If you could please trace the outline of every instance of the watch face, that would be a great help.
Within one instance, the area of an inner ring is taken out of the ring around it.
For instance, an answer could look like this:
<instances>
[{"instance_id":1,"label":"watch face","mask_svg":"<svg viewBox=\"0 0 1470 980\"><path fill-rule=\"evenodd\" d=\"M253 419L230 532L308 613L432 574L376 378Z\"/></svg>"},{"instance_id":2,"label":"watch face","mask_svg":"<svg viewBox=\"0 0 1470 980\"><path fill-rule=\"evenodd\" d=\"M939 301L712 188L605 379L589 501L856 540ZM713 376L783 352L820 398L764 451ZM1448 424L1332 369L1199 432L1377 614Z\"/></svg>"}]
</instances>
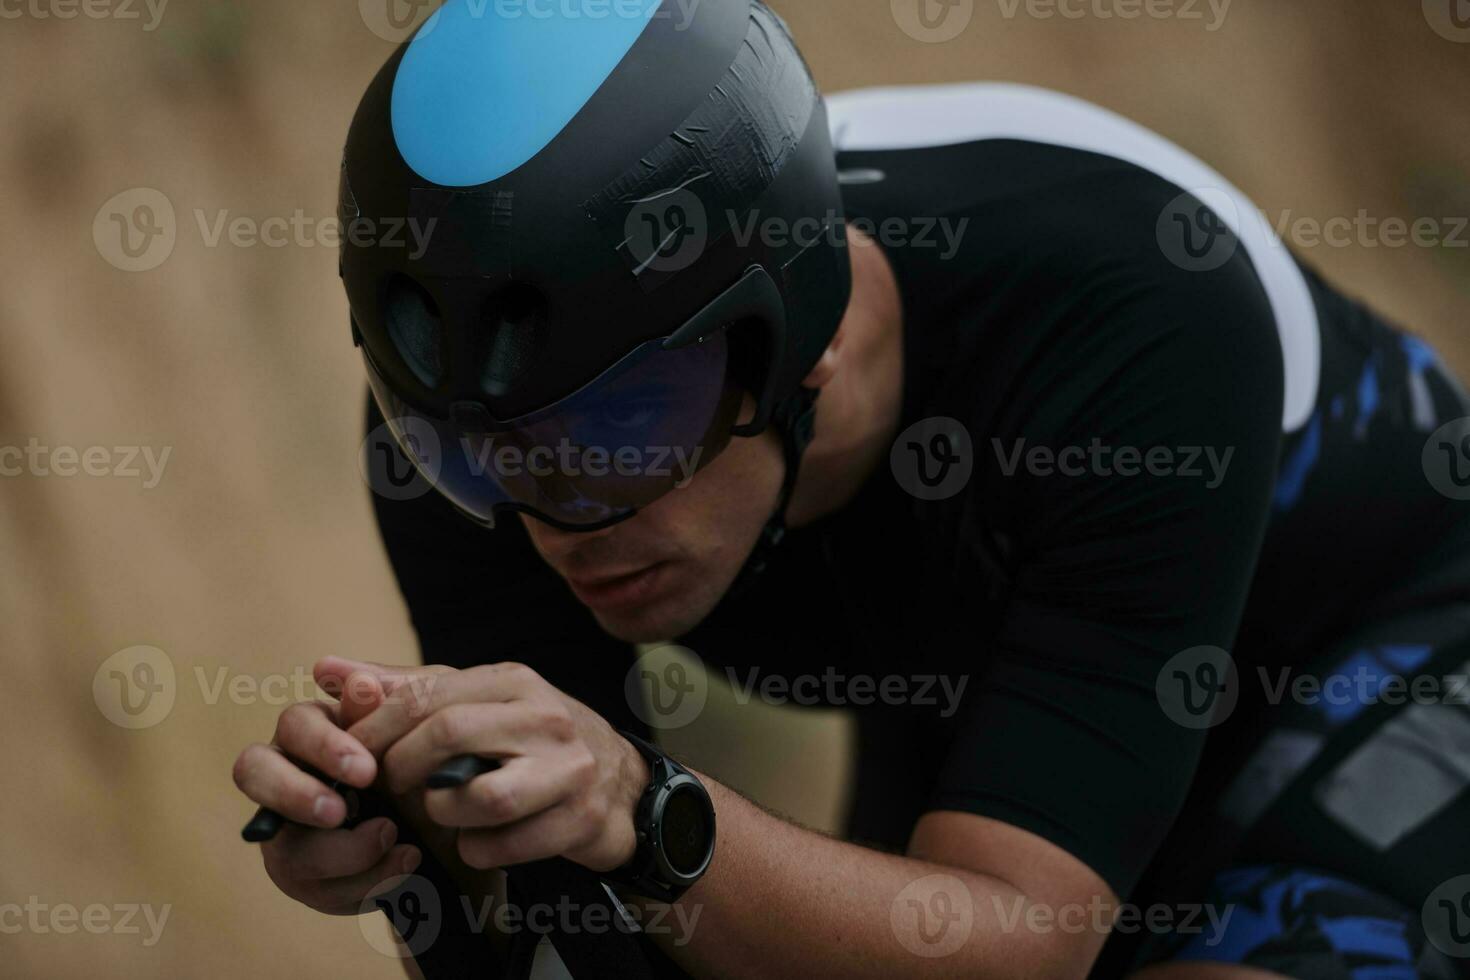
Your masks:
<instances>
[{"instance_id":1,"label":"watch face","mask_svg":"<svg viewBox=\"0 0 1470 980\"><path fill-rule=\"evenodd\" d=\"M691 787L682 787L674 791L667 801L661 818L661 835L664 854L674 870L683 875L694 875L702 870L709 851L710 830L707 811L702 798L697 790Z\"/></svg>"}]
</instances>

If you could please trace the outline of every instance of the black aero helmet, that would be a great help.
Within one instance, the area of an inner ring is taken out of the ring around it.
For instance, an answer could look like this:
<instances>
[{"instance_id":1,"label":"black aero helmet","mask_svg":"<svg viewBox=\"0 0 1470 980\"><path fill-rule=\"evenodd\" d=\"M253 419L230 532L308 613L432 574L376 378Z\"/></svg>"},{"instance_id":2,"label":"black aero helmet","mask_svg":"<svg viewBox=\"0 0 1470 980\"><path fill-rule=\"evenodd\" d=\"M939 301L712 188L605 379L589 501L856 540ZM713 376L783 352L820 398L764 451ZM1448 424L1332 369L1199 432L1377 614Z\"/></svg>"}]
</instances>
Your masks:
<instances>
[{"instance_id":1,"label":"black aero helmet","mask_svg":"<svg viewBox=\"0 0 1470 980\"><path fill-rule=\"evenodd\" d=\"M490 525L499 510L524 511L563 529L592 530L624 520L706 465L735 436L754 436L775 425L787 445L787 486L767 537L777 537L799 459L810 439L814 395L800 386L832 338L849 300L851 279L835 164L823 102L783 22L758 0L623 0L579 5L450 0L388 62L369 87L352 124L343 164L340 204L344 226L341 271L374 395L400 444L434 486L470 517ZM753 418L737 418L745 392L759 404Z\"/></svg>"}]
</instances>

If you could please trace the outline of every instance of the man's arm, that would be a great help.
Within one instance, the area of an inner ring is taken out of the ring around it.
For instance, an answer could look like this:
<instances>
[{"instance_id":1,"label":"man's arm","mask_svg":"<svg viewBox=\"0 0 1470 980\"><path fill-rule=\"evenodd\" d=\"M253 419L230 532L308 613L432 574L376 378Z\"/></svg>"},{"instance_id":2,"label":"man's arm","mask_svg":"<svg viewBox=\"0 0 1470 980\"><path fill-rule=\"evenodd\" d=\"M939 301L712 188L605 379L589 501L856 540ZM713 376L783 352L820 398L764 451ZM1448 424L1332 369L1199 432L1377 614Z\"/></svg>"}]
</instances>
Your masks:
<instances>
[{"instance_id":1,"label":"man's arm","mask_svg":"<svg viewBox=\"0 0 1470 980\"><path fill-rule=\"evenodd\" d=\"M1112 909L1117 901L1099 876L1077 859L1040 837L985 817L950 811L931 812L917 824L908 856L886 854L826 838L767 813L714 780L701 776L715 804L719 838L710 872L670 910L648 903L638 905L645 931L691 974L701 977L748 976L1084 977L1106 938L1107 924L1094 925L1095 909ZM522 665L504 664L437 673L422 698L392 698L350 730L382 763L389 790L419 785L445 760L464 754L492 755L509 761L461 789L430 791L425 797L426 814L437 826L457 829L457 856L468 867L489 870L560 855L601 874L625 865L635 849L634 810L651 774L640 753L600 717ZM376 672L390 691L400 689L413 671L340 661L337 669Z\"/></svg>"},{"instance_id":2,"label":"man's arm","mask_svg":"<svg viewBox=\"0 0 1470 980\"><path fill-rule=\"evenodd\" d=\"M794 825L767 812L701 773L717 810L719 842L709 873L664 917L659 906L643 906L641 921L665 952L693 976L846 977L1084 977L1107 937L1107 919L1099 924L1094 911L1116 909L1117 899L1096 873L1053 844L997 821L959 812L931 812L919 821L906 855L891 855L837 840Z\"/></svg>"}]
</instances>

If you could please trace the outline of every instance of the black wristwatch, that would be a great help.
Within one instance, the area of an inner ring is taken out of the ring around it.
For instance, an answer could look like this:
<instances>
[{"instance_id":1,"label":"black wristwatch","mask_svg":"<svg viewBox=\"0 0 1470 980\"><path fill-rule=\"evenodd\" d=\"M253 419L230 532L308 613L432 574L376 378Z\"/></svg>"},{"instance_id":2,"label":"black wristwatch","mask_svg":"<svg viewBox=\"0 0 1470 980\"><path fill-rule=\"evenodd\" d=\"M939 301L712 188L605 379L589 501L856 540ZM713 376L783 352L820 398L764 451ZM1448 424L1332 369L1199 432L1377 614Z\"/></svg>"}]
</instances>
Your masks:
<instances>
[{"instance_id":1,"label":"black wristwatch","mask_svg":"<svg viewBox=\"0 0 1470 980\"><path fill-rule=\"evenodd\" d=\"M626 888L635 894L665 902L675 902L704 875L712 860L715 843L715 812L708 792L695 776L649 742L627 732L620 732L639 752L649 765L652 779L636 805L634 824L638 840L635 855L626 865L602 876L609 885Z\"/></svg>"}]
</instances>

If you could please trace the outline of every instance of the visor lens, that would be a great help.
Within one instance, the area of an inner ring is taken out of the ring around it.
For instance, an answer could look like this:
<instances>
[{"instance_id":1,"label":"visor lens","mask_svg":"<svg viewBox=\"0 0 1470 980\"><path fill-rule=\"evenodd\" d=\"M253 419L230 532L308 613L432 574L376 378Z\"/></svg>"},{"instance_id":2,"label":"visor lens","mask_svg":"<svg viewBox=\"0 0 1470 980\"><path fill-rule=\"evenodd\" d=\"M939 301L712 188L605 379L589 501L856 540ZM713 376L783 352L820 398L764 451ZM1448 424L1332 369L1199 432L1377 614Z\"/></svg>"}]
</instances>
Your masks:
<instances>
[{"instance_id":1,"label":"visor lens","mask_svg":"<svg viewBox=\"0 0 1470 980\"><path fill-rule=\"evenodd\" d=\"M682 485L727 447L741 404L742 392L730 381L728 338L723 330L703 343L667 351L658 340L641 346L585 388L552 407L486 432L465 431L452 422L418 412L395 395L364 356L373 394L404 452L432 485L473 518L491 524L498 510L521 510L562 528L590 528L617 522Z\"/></svg>"}]
</instances>

